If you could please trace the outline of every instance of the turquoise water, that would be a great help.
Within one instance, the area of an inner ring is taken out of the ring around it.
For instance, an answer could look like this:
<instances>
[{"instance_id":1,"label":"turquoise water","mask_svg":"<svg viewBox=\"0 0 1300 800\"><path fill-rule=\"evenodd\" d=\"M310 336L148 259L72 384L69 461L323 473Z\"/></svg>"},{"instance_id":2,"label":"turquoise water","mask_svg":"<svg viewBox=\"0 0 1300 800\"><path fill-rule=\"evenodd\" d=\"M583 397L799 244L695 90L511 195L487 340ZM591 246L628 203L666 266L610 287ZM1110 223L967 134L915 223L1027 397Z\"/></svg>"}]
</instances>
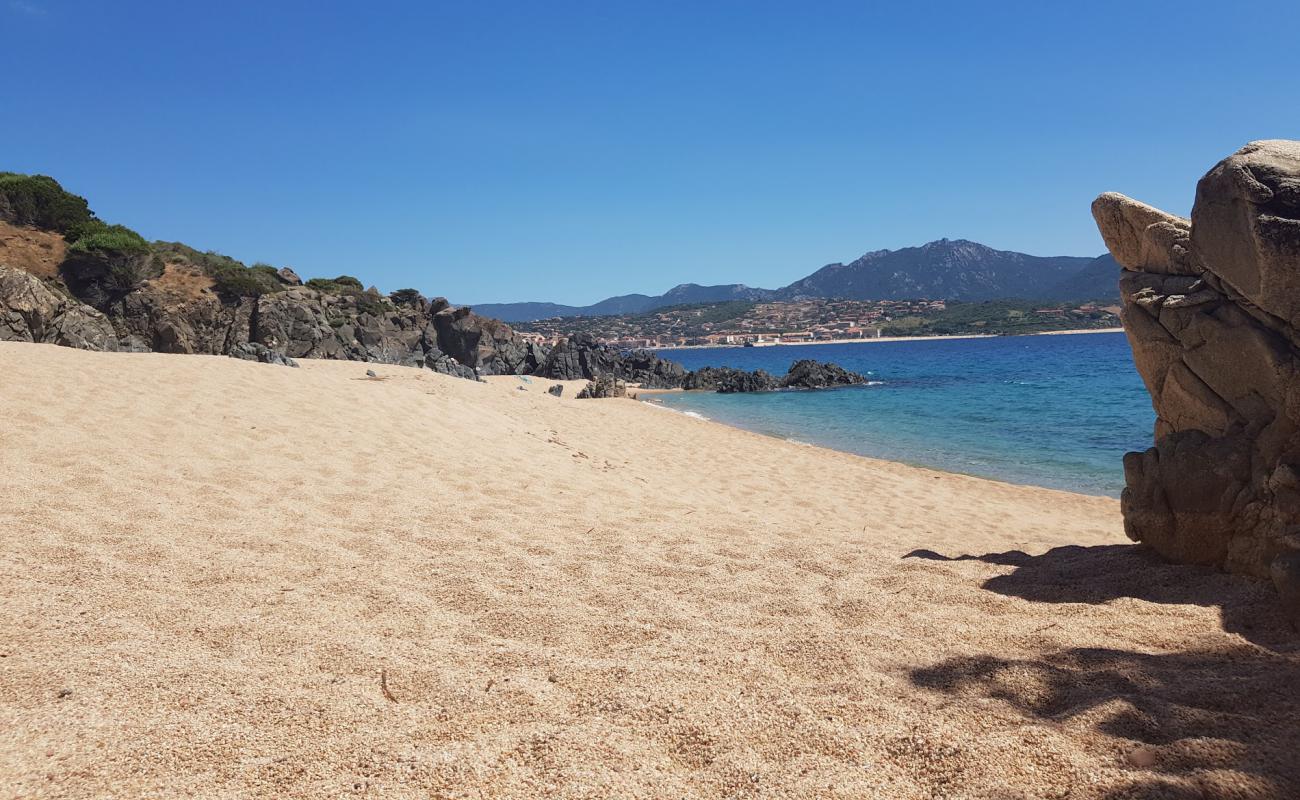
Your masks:
<instances>
[{"instance_id":1,"label":"turquoise water","mask_svg":"<svg viewBox=\"0 0 1300 800\"><path fill-rule=\"evenodd\" d=\"M707 365L766 370L781 376L796 359L830 360L868 376L876 385L829 390L725 395L700 391L659 396L668 407L761 433L875 457L1001 480L1117 497L1123 485L1121 458L1126 451L1149 448L1155 416L1122 333L1104 333L852 344L675 350L660 353L692 369Z\"/></svg>"}]
</instances>

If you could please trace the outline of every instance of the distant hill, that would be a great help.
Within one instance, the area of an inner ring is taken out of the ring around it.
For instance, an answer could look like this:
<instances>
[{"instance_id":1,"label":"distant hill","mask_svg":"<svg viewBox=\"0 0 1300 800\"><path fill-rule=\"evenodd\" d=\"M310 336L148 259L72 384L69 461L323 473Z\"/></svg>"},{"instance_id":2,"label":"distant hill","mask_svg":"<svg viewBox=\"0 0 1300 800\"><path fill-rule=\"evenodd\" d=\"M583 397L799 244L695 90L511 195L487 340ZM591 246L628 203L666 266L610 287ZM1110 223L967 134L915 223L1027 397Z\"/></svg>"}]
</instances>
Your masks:
<instances>
[{"instance_id":1,"label":"distant hill","mask_svg":"<svg viewBox=\"0 0 1300 800\"><path fill-rule=\"evenodd\" d=\"M681 284L658 296L635 294L612 297L587 306L571 306L545 302L491 303L473 305L476 313L510 322L530 321L553 317L586 316L600 316L642 313L662 307L736 300L765 300L774 298L776 294L773 290L758 289L739 284L704 286L696 284Z\"/></svg>"},{"instance_id":2,"label":"distant hill","mask_svg":"<svg viewBox=\"0 0 1300 800\"><path fill-rule=\"evenodd\" d=\"M1118 300L1118 280L1121 267L1111 254L1107 253L1092 260L1079 271L1062 281L1055 287L1053 299Z\"/></svg>"},{"instance_id":3,"label":"distant hill","mask_svg":"<svg viewBox=\"0 0 1300 800\"><path fill-rule=\"evenodd\" d=\"M736 284L709 286L682 284L657 297L638 294L610 298L588 306L572 306L550 303L509 303L476 305L475 311L514 323L561 316L597 316L641 313L669 306L737 300L760 301L829 298L865 300L938 299L960 301L981 301L1012 298L1045 301L1118 299L1118 266L1108 254L1096 258L1075 256L1034 256L1012 251L1001 251L973 241L941 239L918 247L872 251L851 262L830 264L781 289L771 290Z\"/></svg>"},{"instance_id":4,"label":"distant hill","mask_svg":"<svg viewBox=\"0 0 1300 800\"><path fill-rule=\"evenodd\" d=\"M837 298L863 300L941 299L963 301L979 301L1012 298L1045 300L1092 299L1103 289L1088 282L1098 277L1091 273L1081 279L1079 274L1094 266L1094 258L1069 256L1041 257L1010 251L1000 251L972 241L943 239L917 247L871 252L848 264L831 264L780 290L781 299L816 298ZM1118 289L1113 285L1106 288L1106 294L1116 295ZM1112 274L1107 279L1116 284L1118 275ZM1084 294L1071 296L1061 293L1076 291Z\"/></svg>"}]
</instances>

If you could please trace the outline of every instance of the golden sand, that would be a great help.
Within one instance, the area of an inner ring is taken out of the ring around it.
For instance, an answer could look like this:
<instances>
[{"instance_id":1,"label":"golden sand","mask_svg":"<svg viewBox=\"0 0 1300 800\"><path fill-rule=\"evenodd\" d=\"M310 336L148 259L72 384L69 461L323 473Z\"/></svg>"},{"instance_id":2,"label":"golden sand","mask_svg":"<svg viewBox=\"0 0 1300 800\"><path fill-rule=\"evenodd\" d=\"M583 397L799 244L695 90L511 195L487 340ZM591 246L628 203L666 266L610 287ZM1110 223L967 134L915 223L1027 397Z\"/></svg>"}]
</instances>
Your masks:
<instances>
[{"instance_id":1,"label":"golden sand","mask_svg":"<svg viewBox=\"0 0 1300 800\"><path fill-rule=\"evenodd\" d=\"M1157 563L1123 540L1117 502L930 471L774 440L627 400L582 401L514 389L510 378L483 385L409 368L306 360L297 370L216 357L89 353L47 346L0 343L0 796L11 797L945 798L1298 797L1297 639L1275 611L1270 590L1246 580Z\"/></svg>"}]
</instances>

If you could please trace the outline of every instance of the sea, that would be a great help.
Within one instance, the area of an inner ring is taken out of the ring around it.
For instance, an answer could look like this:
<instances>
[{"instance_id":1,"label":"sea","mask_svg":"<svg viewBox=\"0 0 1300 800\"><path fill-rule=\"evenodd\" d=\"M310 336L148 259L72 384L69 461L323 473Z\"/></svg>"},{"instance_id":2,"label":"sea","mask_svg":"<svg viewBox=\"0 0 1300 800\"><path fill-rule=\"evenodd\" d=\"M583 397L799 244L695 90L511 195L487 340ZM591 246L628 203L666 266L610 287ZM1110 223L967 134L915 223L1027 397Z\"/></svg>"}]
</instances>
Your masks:
<instances>
[{"instance_id":1,"label":"sea","mask_svg":"<svg viewBox=\"0 0 1300 800\"><path fill-rule=\"evenodd\" d=\"M1123 332L904 341L661 350L659 354L692 369L707 365L765 370L779 377L798 359L828 360L869 377L869 385L825 390L730 394L690 392L657 395L653 399L670 409L772 436L883 459L1017 483L1117 498L1123 486L1122 455L1150 447L1155 417Z\"/></svg>"}]
</instances>

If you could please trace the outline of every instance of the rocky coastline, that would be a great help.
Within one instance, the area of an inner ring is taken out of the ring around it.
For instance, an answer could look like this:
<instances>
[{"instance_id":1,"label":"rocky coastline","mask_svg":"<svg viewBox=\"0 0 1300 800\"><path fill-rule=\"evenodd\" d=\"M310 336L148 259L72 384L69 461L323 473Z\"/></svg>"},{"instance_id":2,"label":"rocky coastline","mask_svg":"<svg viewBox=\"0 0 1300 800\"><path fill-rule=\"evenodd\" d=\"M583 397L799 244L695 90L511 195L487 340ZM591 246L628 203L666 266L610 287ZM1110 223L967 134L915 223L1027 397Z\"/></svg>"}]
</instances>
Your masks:
<instances>
[{"instance_id":1,"label":"rocky coastline","mask_svg":"<svg viewBox=\"0 0 1300 800\"><path fill-rule=\"evenodd\" d=\"M50 178L10 175L0 192L0 341L47 343L89 350L220 355L287 367L304 358L358 361L418 367L470 380L486 375L529 375L560 380L610 381L653 389L709 389L726 393L852 385L865 380L836 366L803 360L785 378L724 368L706 368L693 373L649 351L622 351L598 342L589 334L577 334L550 348L525 338L505 323L407 288L385 295L348 276L303 282L294 269L246 265L215 253L202 253L177 243L147 243L131 230L98 221L83 199L67 193ZM609 396L613 383L594 388L594 396Z\"/></svg>"}]
</instances>

